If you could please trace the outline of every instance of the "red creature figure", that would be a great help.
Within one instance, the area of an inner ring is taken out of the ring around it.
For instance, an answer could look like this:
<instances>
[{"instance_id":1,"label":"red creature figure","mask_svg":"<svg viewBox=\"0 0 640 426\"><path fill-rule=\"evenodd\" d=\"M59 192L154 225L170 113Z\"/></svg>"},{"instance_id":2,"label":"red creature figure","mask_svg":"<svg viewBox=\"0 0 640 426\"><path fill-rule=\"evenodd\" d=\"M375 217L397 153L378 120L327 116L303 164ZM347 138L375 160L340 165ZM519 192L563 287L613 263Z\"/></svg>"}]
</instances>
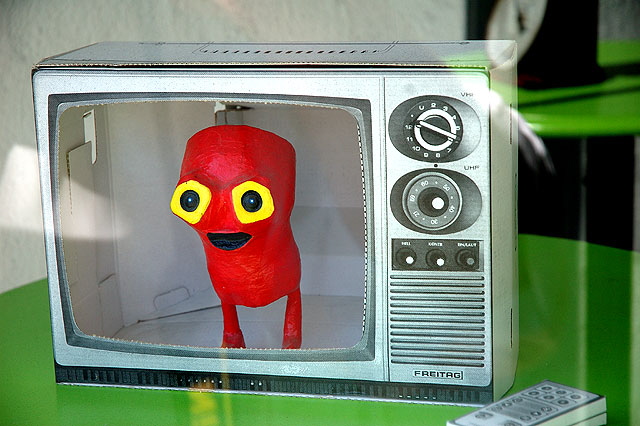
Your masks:
<instances>
[{"instance_id":1,"label":"red creature figure","mask_svg":"<svg viewBox=\"0 0 640 426\"><path fill-rule=\"evenodd\" d=\"M193 227L202 240L209 274L214 288L221 300L224 324L222 347L241 348L246 346L239 324L236 305L261 308L287 295L282 348L288 349L301 347L301 297L299 287L301 273L300 256L289 222L295 195L295 150L288 141L272 133L248 126L224 126L207 128L193 135L187 143L178 183L171 201L171 208L174 213Z\"/></svg>"}]
</instances>

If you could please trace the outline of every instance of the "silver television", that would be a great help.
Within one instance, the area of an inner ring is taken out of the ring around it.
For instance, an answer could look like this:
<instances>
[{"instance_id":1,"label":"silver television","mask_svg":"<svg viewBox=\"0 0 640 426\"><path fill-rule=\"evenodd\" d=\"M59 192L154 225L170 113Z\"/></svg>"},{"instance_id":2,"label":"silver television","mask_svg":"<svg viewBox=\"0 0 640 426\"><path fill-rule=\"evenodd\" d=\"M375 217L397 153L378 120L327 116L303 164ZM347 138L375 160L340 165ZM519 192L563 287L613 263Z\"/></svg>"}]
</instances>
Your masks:
<instances>
[{"instance_id":1,"label":"silver television","mask_svg":"<svg viewBox=\"0 0 640 426\"><path fill-rule=\"evenodd\" d=\"M379 399L451 404L484 404L502 396L513 383L518 350L516 178L517 134L510 112L516 105L514 42L487 42L318 44L100 43L42 60L33 70L33 90L38 143L56 381L75 384L166 388ZM274 133L293 144L297 157L295 204L290 221L300 251L303 337L301 349L280 349L284 300L260 308L238 307L247 348L220 348L222 324L220 302L212 288L200 240L169 208L187 139L202 128L225 124L249 125Z\"/></svg>"}]
</instances>

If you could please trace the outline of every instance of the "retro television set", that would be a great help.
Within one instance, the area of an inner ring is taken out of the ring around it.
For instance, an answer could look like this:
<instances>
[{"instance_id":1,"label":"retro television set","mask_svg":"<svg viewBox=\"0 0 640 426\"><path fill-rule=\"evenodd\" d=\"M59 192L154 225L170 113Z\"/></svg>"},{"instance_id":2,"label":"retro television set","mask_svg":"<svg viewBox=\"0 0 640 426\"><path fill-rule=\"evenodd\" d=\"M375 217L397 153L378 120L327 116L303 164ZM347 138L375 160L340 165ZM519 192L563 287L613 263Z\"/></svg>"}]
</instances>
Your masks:
<instances>
[{"instance_id":1,"label":"retro television set","mask_svg":"<svg viewBox=\"0 0 640 426\"><path fill-rule=\"evenodd\" d=\"M517 134L510 110L515 107L514 42L317 44L242 44L100 43L43 60L34 67L33 78L56 379L59 383L143 387L190 388L263 393L387 399L438 403L483 404L500 397L513 382L518 348L516 181ZM283 300L261 308L238 308L247 348L220 348L222 317L198 236L169 209L187 139L202 128L224 124L250 125L287 138L297 152L296 202L290 219L302 262L303 341L301 349L281 349Z\"/></svg>"}]
</instances>

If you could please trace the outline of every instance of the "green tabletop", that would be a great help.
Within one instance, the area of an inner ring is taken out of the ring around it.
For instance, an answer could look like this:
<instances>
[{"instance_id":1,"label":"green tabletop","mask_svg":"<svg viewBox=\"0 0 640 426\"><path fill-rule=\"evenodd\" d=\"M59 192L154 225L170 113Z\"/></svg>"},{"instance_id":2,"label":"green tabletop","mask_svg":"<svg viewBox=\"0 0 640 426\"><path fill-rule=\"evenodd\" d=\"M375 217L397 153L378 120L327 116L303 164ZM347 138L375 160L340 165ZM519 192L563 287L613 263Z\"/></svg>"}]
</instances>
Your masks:
<instances>
[{"instance_id":1,"label":"green tabletop","mask_svg":"<svg viewBox=\"0 0 640 426\"><path fill-rule=\"evenodd\" d=\"M640 134L640 41L611 41L599 43L598 61L607 74L607 78L603 83L581 86L540 90L519 89L519 111L541 137L578 137L634 135Z\"/></svg>"},{"instance_id":2,"label":"green tabletop","mask_svg":"<svg viewBox=\"0 0 640 426\"><path fill-rule=\"evenodd\" d=\"M181 425L287 425L444 425L446 421L463 415L474 408L420 404L207 393L191 391L109 388L56 385L54 379L46 281L42 280L0 295L0 425L22 424L35 425L62 424L114 425L118 424ZM640 254L581 242L536 236L520 235L520 329L521 337L519 365L512 393L547 379L606 395L609 425L640 424Z\"/></svg>"}]
</instances>

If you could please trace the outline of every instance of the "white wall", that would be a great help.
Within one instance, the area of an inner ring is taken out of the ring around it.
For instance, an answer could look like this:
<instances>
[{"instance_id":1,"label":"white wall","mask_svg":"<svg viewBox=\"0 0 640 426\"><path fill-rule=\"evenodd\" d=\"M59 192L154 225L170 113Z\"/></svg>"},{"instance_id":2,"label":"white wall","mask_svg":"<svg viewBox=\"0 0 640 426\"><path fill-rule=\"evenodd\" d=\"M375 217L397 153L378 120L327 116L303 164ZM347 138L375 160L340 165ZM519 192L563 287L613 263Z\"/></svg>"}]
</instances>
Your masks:
<instances>
[{"instance_id":1,"label":"white wall","mask_svg":"<svg viewBox=\"0 0 640 426\"><path fill-rule=\"evenodd\" d=\"M30 75L31 67L42 58L77 48L94 42L110 40L161 41L328 41L441 40L463 39L465 35L465 0L451 0L445 3L437 0L333 0L329 1L307 0L194 0L114 0L92 1L70 0L2 0L0 4L0 197L0 293L46 276L43 244Z\"/></svg>"}]
</instances>

